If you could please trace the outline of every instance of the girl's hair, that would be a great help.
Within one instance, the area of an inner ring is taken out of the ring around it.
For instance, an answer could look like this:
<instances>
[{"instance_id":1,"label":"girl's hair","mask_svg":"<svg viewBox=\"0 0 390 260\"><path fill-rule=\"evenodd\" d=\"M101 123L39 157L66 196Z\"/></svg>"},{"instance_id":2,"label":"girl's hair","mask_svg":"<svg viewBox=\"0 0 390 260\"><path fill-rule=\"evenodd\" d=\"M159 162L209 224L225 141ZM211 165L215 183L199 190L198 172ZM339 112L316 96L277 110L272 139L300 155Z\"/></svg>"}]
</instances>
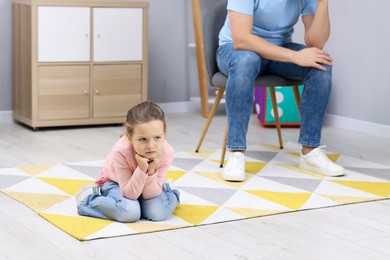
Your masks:
<instances>
[{"instance_id":1,"label":"girl's hair","mask_svg":"<svg viewBox=\"0 0 390 260\"><path fill-rule=\"evenodd\" d=\"M164 134L166 131L166 123L164 111L155 103L147 101L140 103L133 107L128 111L126 121L124 124L124 135L132 136L136 125L142 123L146 123L155 120L159 120L163 122L164 130Z\"/></svg>"}]
</instances>

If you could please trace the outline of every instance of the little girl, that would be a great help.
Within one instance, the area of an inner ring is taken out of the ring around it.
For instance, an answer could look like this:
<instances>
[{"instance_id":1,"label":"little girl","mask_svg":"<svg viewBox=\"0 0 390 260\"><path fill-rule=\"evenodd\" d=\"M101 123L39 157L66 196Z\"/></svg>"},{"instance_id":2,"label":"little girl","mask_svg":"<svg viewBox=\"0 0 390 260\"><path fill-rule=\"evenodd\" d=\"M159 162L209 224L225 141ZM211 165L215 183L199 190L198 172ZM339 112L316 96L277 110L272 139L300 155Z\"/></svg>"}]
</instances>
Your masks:
<instances>
[{"instance_id":1,"label":"little girl","mask_svg":"<svg viewBox=\"0 0 390 260\"><path fill-rule=\"evenodd\" d=\"M174 150L165 139L166 125L164 112L159 106L151 102L142 102L128 111L125 125L125 133L115 144L105 161L104 166L94 186L90 186L81 190L76 197L78 201L78 211L80 215L113 220L121 222L137 222L141 217L154 221L160 221L168 218L179 203L179 191L173 188L169 182L164 182L164 178L172 162ZM88 195L82 199L87 190Z\"/></svg>"}]
</instances>

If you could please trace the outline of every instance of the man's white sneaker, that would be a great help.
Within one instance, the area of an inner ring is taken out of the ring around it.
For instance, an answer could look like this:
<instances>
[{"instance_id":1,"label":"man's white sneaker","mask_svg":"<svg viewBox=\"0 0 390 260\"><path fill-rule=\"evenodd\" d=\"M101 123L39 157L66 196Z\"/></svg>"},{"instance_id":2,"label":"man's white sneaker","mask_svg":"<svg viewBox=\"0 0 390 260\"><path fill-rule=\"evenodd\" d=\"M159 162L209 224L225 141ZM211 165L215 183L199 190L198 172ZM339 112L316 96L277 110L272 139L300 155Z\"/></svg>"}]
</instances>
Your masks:
<instances>
[{"instance_id":1,"label":"man's white sneaker","mask_svg":"<svg viewBox=\"0 0 390 260\"><path fill-rule=\"evenodd\" d=\"M246 177L245 172L245 154L242 152L231 152L226 165L223 172L223 179L227 181L244 181Z\"/></svg>"},{"instance_id":2,"label":"man's white sneaker","mask_svg":"<svg viewBox=\"0 0 390 260\"><path fill-rule=\"evenodd\" d=\"M322 149L326 146L321 146L314 149L309 153L304 156L301 151L299 162L299 168L312 171L327 176L332 176L332 177L344 175L346 172L344 168L339 165L332 162L325 154Z\"/></svg>"}]
</instances>

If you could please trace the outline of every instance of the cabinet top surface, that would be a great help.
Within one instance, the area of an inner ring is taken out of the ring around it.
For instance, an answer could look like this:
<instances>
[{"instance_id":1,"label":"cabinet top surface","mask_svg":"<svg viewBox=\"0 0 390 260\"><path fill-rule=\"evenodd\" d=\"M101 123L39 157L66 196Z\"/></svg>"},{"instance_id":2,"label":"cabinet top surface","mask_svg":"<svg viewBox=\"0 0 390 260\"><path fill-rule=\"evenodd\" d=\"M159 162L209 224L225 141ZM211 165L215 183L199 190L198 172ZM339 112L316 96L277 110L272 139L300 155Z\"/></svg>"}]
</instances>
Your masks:
<instances>
[{"instance_id":1,"label":"cabinet top surface","mask_svg":"<svg viewBox=\"0 0 390 260\"><path fill-rule=\"evenodd\" d=\"M16 3L30 5L48 5L71 6L119 6L123 5L128 6L138 5L146 7L150 4L148 0L12 0L13 3Z\"/></svg>"}]
</instances>

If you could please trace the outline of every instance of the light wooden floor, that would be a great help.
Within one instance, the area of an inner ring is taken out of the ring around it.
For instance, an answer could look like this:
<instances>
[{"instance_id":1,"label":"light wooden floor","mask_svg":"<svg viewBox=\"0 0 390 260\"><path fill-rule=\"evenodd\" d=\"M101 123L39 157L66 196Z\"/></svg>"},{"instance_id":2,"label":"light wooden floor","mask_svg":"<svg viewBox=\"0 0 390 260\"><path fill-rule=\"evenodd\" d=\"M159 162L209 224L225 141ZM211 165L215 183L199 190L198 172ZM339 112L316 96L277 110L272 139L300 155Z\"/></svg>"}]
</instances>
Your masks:
<instances>
[{"instance_id":1,"label":"light wooden floor","mask_svg":"<svg viewBox=\"0 0 390 260\"><path fill-rule=\"evenodd\" d=\"M390 259L390 200L381 201L291 213L177 230L83 242L74 239L47 222L30 210L6 196L0 193L0 259L122 259L319 259ZM104 159L113 144L121 133L121 126L65 128L35 131L18 124L0 124L0 167L11 167L53 163L61 163ZM366 135L333 128L324 128L322 140L329 150L364 159L390 165L390 141ZM177 151L191 150L195 148L205 119L195 114L168 114L168 139ZM248 144L277 142L275 129L261 127L253 115L248 136ZM204 144L203 148L219 148L225 124L225 116L221 113L214 121ZM296 142L298 137L298 128L283 129L284 140Z\"/></svg>"}]
</instances>

